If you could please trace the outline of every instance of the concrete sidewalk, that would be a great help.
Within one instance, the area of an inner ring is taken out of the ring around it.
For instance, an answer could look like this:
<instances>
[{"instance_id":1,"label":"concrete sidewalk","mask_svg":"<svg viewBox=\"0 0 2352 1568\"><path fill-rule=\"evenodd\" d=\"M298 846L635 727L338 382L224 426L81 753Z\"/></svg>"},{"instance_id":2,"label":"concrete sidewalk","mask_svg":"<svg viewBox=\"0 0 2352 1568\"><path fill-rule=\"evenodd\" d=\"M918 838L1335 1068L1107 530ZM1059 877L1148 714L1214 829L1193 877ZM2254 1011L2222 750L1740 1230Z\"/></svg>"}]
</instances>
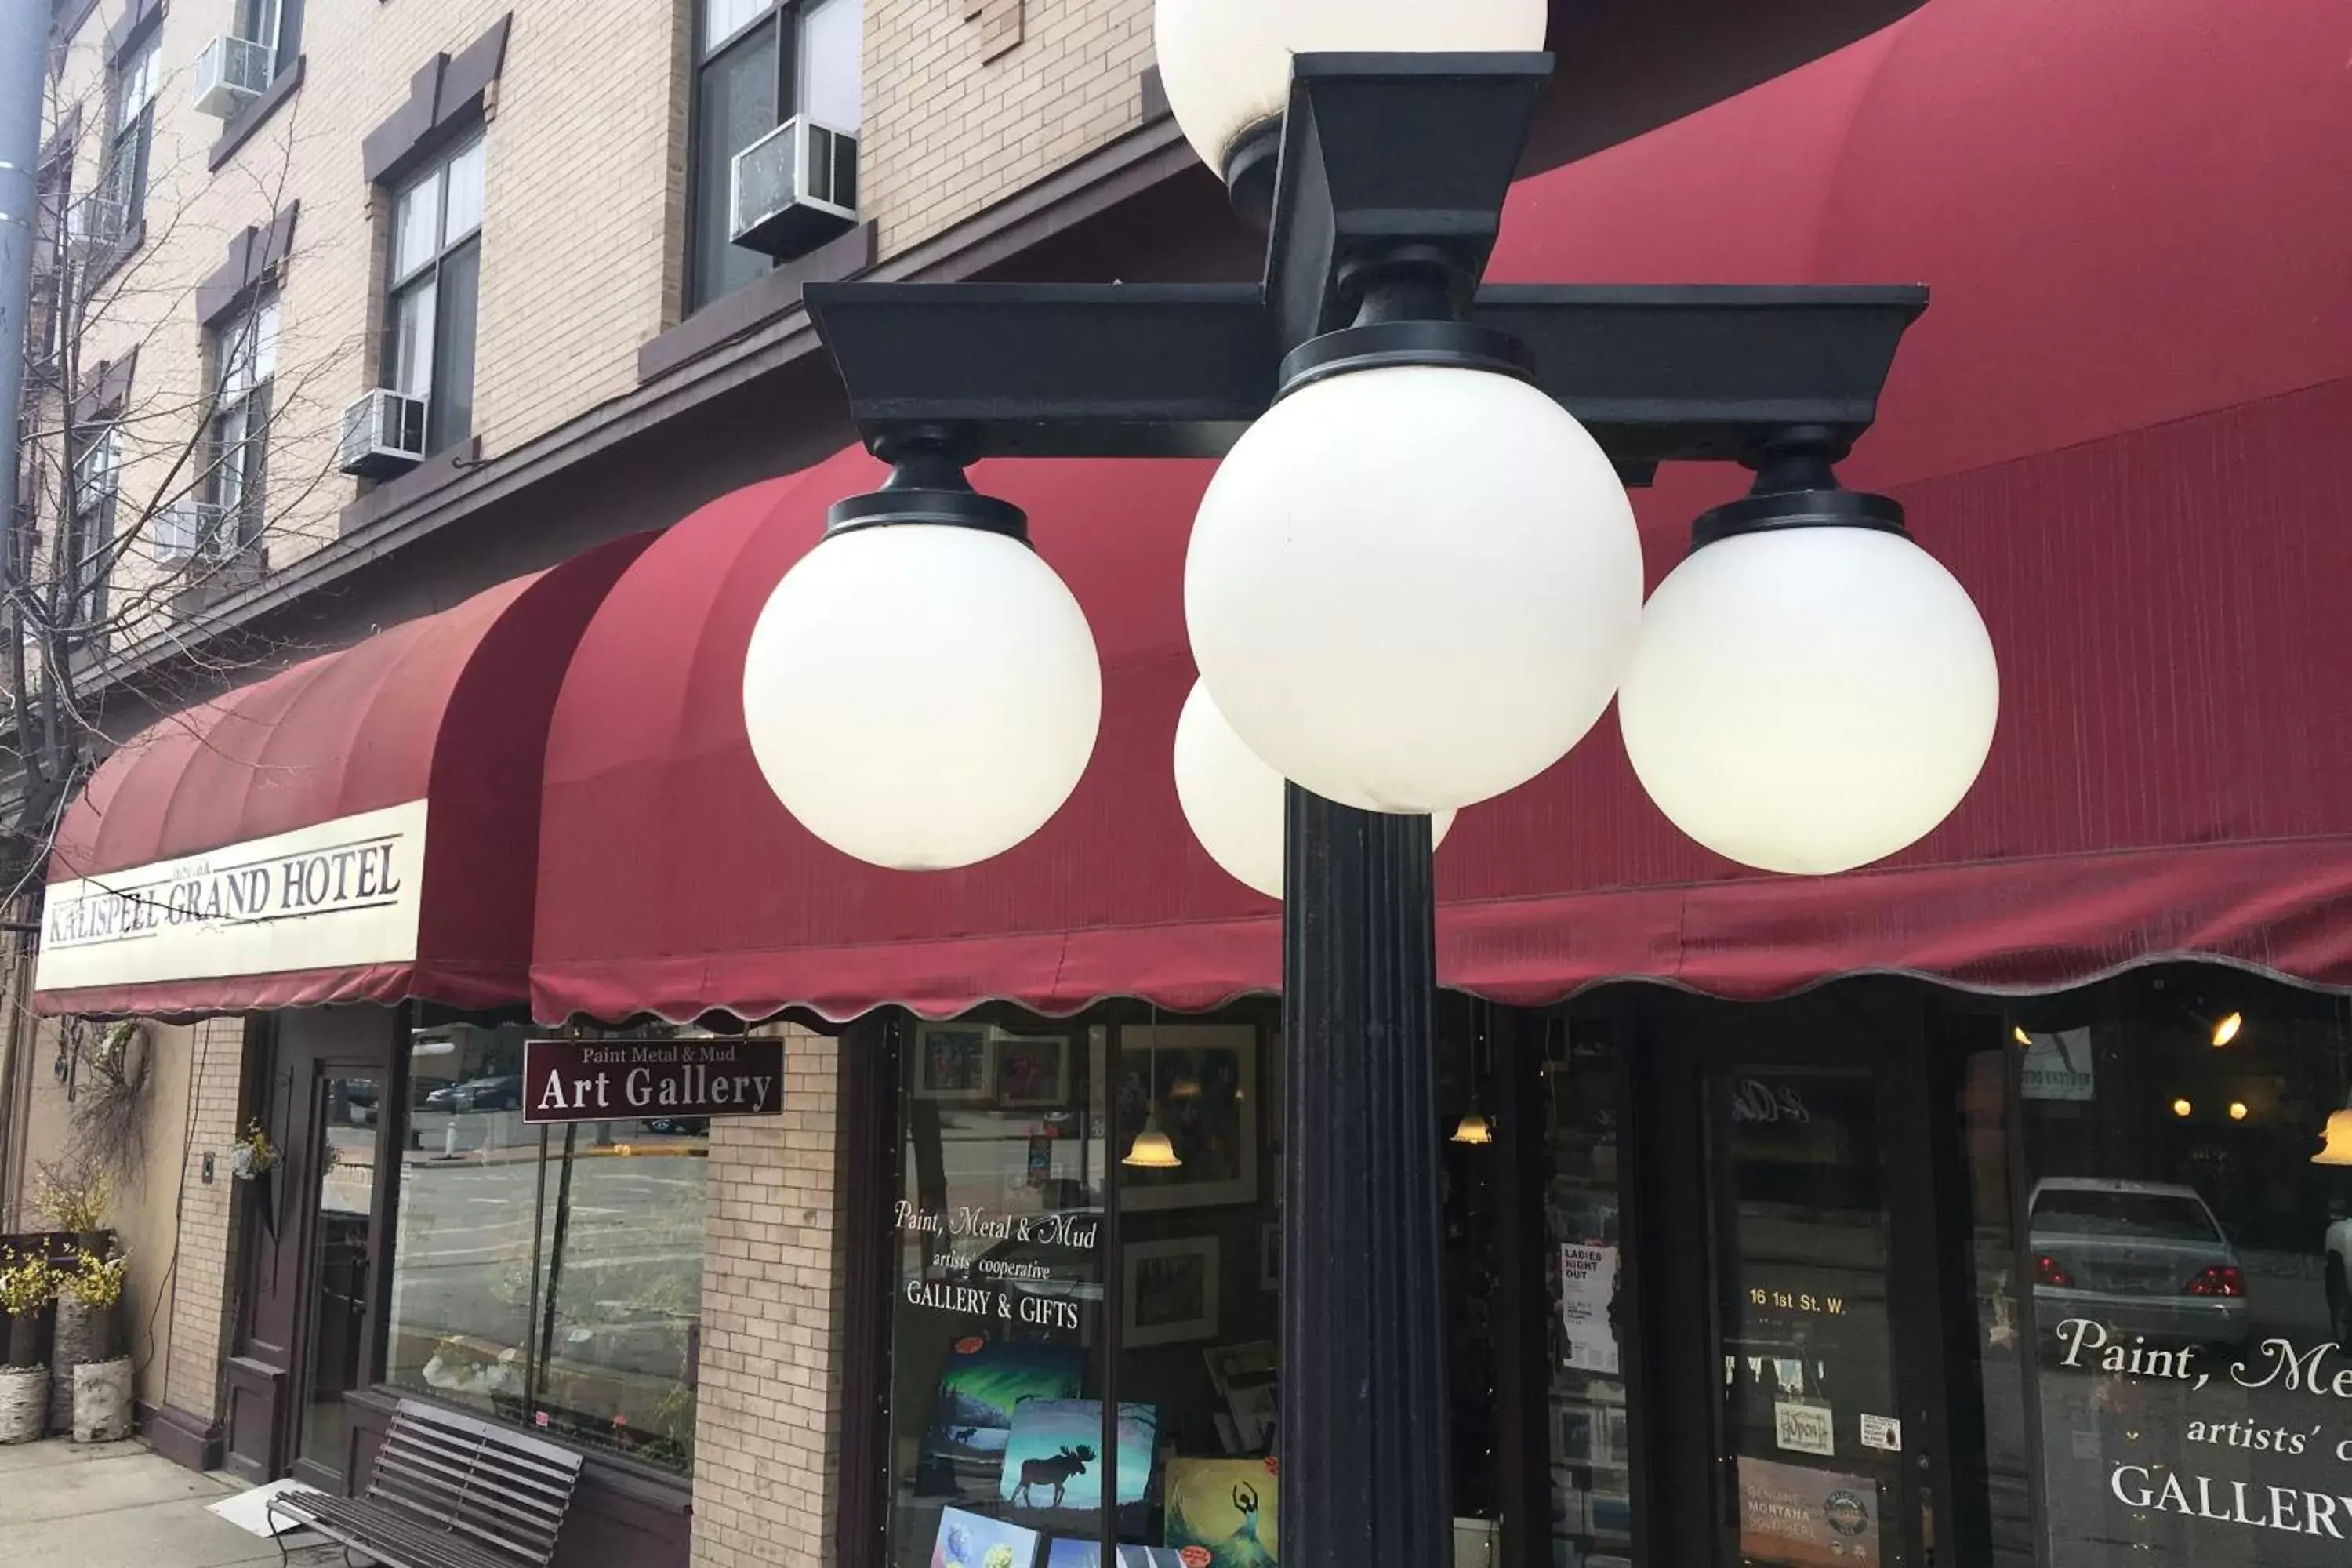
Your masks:
<instances>
[{"instance_id":1,"label":"concrete sidewalk","mask_svg":"<svg viewBox=\"0 0 2352 1568\"><path fill-rule=\"evenodd\" d=\"M51 1439L26 1445L0 1447L0 1563L46 1568L233 1568L279 1563L279 1552L272 1542L246 1532L205 1511L209 1504L244 1489L225 1476L198 1474L163 1459L135 1440L89 1447ZM297 1565L341 1563L340 1552L316 1545L292 1553Z\"/></svg>"}]
</instances>

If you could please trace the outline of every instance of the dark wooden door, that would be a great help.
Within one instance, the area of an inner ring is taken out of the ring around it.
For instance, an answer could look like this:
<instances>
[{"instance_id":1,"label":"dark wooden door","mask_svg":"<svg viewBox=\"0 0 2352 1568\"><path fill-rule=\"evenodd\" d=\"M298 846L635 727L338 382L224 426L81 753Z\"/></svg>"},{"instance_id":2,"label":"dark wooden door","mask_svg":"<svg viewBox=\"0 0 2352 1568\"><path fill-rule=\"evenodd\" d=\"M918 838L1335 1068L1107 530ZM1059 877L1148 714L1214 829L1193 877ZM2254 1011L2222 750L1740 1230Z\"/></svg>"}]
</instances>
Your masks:
<instances>
[{"instance_id":1,"label":"dark wooden door","mask_svg":"<svg viewBox=\"0 0 2352 1568\"><path fill-rule=\"evenodd\" d=\"M1853 1559L1890 1568L1949 1568L1979 1561L1984 1499L1958 1492L1978 1467L1955 1460L1981 1433L1955 1413L1973 1384L1973 1328L1954 1316L1968 1235L1950 1211L1958 1120L1916 987L1859 984L1763 1007L1665 995L1645 998L1635 1068L1644 1385L1646 1561L1699 1568L1811 1568Z\"/></svg>"},{"instance_id":2,"label":"dark wooden door","mask_svg":"<svg viewBox=\"0 0 2352 1568\"><path fill-rule=\"evenodd\" d=\"M290 1473L333 1490L341 1473L341 1394L373 1374L373 1279L387 1180L387 1121L398 1120L393 1079L395 1012L375 1006L287 1011L274 1016L262 1044L266 1064L255 1081L257 1114L281 1157L268 1184L250 1192L246 1255L247 1288L237 1348L227 1367L227 1468L256 1482Z\"/></svg>"}]
</instances>

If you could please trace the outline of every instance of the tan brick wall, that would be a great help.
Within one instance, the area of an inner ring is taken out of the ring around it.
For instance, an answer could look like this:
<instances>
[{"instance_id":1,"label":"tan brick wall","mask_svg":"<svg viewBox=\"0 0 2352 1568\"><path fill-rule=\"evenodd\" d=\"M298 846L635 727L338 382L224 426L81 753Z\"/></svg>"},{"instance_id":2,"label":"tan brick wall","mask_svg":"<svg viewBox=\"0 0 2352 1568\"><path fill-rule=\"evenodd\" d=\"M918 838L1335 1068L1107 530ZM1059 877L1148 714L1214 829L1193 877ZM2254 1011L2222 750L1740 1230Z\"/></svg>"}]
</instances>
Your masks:
<instances>
[{"instance_id":1,"label":"tan brick wall","mask_svg":"<svg viewBox=\"0 0 2352 1568\"><path fill-rule=\"evenodd\" d=\"M237 1137L245 1021L234 1017L205 1021L184 1031L173 1031L173 1045L188 1051L194 1095L184 1182L181 1186L176 1281L172 1295L167 1373L164 1383L166 1403L192 1414L216 1418L221 1361L229 1350L234 1317L240 1206L234 1202L237 1185L228 1174L228 1150ZM202 1157L208 1151L215 1155L215 1174L209 1184L203 1180Z\"/></svg>"},{"instance_id":2,"label":"tan brick wall","mask_svg":"<svg viewBox=\"0 0 2352 1568\"><path fill-rule=\"evenodd\" d=\"M841 1408L842 1228L839 1225L837 1042L787 1029L787 1110L781 1119L714 1121L706 1228L692 1560L697 1568L741 1568L747 1564L787 1564L801 1568L831 1562Z\"/></svg>"},{"instance_id":3,"label":"tan brick wall","mask_svg":"<svg viewBox=\"0 0 2352 1568\"><path fill-rule=\"evenodd\" d=\"M866 0L861 171L864 211L877 223L880 247L886 256L919 244L1138 126L1141 113L1137 79L1151 59L1151 0L1020 0L1022 40L997 59L986 60L991 16L1001 15L1004 0Z\"/></svg>"},{"instance_id":4,"label":"tan brick wall","mask_svg":"<svg viewBox=\"0 0 2352 1568\"><path fill-rule=\"evenodd\" d=\"M362 138L408 97L410 77L436 52L459 52L503 14L514 16L488 133L473 424L493 458L633 387L636 347L676 316L684 153L684 51L692 0L398 0L397 4L315 4L304 8L302 87L215 173L205 163L224 123L194 109L191 71L201 50L231 25L235 0L173 0L164 17L144 244L102 285L80 352L89 363L138 349L125 499L175 492L166 476L196 427L205 368L194 288L221 264L233 236L299 199L301 215L280 291L281 333L270 467L271 563L281 566L332 540L358 483L332 470L340 411L370 383L382 321L381 260L389 202L363 178ZM72 42L49 119L78 105L83 126L76 188L88 189L100 164L106 102L103 37L122 0L105 0Z\"/></svg>"}]
</instances>

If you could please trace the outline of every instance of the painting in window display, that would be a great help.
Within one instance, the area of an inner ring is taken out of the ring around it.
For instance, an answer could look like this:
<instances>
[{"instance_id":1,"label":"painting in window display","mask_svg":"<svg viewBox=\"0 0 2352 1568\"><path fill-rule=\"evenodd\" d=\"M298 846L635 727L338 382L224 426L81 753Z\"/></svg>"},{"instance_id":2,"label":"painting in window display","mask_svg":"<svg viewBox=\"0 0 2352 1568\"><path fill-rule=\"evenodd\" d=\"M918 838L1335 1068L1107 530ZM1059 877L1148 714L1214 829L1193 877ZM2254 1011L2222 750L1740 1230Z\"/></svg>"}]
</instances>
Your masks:
<instances>
[{"instance_id":1,"label":"painting in window display","mask_svg":"<svg viewBox=\"0 0 2352 1568\"><path fill-rule=\"evenodd\" d=\"M1099 1092L1109 1037L1099 1025L1055 1034L1049 1026L965 1020L911 1027L905 1037L900 1189L890 1215L898 1268L893 1321L894 1562L904 1567L957 1562L977 1568L1000 1547L1027 1568L1062 1537L1100 1541L1105 1464L1105 1121ZM1148 1481L1151 1439L1138 1436L1139 1479L1120 1479L1120 1496Z\"/></svg>"},{"instance_id":2,"label":"painting in window display","mask_svg":"<svg viewBox=\"0 0 2352 1568\"><path fill-rule=\"evenodd\" d=\"M2166 966L2013 1009L2026 1244L2006 1285L2020 1307L1987 1321L1988 1362L2004 1337L2019 1338L2040 1421L2047 1547L2053 1560L2085 1568L2223 1563L2281 1568L2352 1562L2352 1152L2330 1144L2329 1125L2352 1097L2352 1047L2344 1003L2216 967Z\"/></svg>"},{"instance_id":3,"label":"painting in window display","mask_svg":"<svg viewBox=\"0 0 2352 1568\"><path fill-rule=\"evenodd\" d=\"M412 1032L385 1364L393 1386L581 1447L680 1474L691 1468L700 1319L703 1217L708 1183L708 1122L622 1118L555 1129L526 1128L521 1121L522 1026L450 1021Z\"/></svg>"}]
</instances>

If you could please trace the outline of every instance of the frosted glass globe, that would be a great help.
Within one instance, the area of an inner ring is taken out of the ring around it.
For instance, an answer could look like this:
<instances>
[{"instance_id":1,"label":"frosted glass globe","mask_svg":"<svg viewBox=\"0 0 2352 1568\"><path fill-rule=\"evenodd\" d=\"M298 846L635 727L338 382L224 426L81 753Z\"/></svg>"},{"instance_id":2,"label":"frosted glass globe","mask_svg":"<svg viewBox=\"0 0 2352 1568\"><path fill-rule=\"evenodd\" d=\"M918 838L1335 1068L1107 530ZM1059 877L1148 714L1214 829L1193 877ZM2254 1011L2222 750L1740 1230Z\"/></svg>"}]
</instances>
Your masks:
<instances>
[{"instance_id":1,"label":"frosted glass globe","mask_svg":"<svg viewBox=\"0 0 2352 1568\"><path fill-rule=\"evenodd\" d=\"M1292 55L1311 52L1541 51L1549 17L1545 0L1157 0L1154 21L1156 56L1165 93L1180 127L1200 157L1222 178L1233 146L1255 125L1283 115L1289 93Z\"/></svg>"},{"instance_id":2,"label":"frosted glass globe","mask_svg":"<svg viewBox=\"0 0 2352 1568\"><path fill-rule=\"evenodd\" d=\"M1882 858L1916 841L1951 813L1977 777L1990 747L1998 711L1999 679L1990 637L1966 591L1940 563L1903 536L1859 529L1822 527L1735 536L1697 549L1664 580L1650 601L1637 649L1620 696L1620 716L1629 758L1649 795L1681 830L1741 865L1788 873L1831 874Z\"/></svg>"},{"instance_id":3,"label":"frosted glass globe","mask_svg":"<svg viewBox=\"0 0 2352 1568\"><path fill-rule=\"evenodd\" d=\"M1336 375L1284 397L1244 436L1216 472L1197 514L1185 568L1185 610L1197 670L1245 746L1283 775L1331 800L1366 809L1424 816L1491 798L1536 775L1566 753L1607 707L1638 630L1643 576L1632 509L1605 454L1567 412L1532 386L1504 375L1454 368L1387 367Z\"/></svg>"},{"instance_id":4,"label":"frosted glass globe","mask_svg":"<svg viewBox=\"0 0 2352 1568\"><path fill-rule=\"evenodd\" d=\"M1254 889L1276 900L1284 897L1286 784L1284 778L1250 751L1227 724L1202 684L1196 680L1181 710L1175 735L1172 767L1180 804L1195 837L1223 870ZM1450 810L1433 816L1433 847L1444 839L1457 815Z\"/></svg>"},{"instance_id":5,"label":"frosted glass globe","mask_svg":"<svg viewBox=\"0 0 2352 1568\"><path fill-rule=\"evenodd\" d=\"M1065 583L1024 544L998 533L943 525L894 523L828 537L793 567L768 599L751 635L743 678L744 717L752 752L768 784L792 815L821 840L858 859L902 870L941 869L973 864L1015 846L1041 827L1067 798L1087 766L1097 737L1101 704L1100 664L1087 621Z\"/></svg>"}]
</instances>

